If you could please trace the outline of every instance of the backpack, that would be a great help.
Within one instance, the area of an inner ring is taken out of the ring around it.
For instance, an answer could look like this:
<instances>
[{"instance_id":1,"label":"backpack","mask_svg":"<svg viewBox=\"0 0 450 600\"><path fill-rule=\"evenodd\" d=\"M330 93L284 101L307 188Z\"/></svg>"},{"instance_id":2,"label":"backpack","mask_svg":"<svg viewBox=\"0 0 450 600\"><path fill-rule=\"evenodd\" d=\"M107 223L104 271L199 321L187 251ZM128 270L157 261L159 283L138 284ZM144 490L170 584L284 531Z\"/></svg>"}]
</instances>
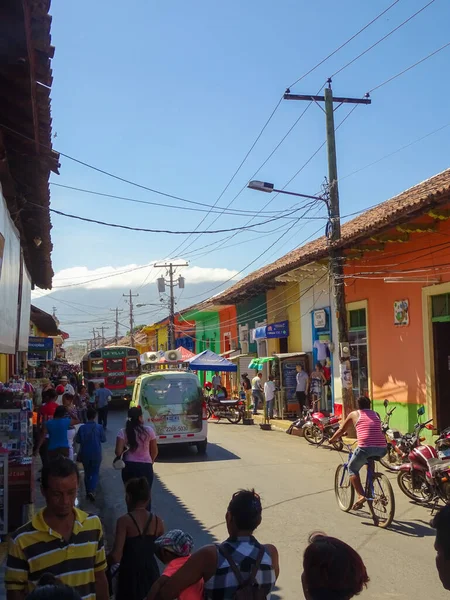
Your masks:
<instances>
[{"instance_id":1,"label":"backpack","mask_svg":"<svg viewBox=\"0 0 450 600\"><path fill-rule=\"evenodd\" d=\"M219 546L219 551L227 560L239 584L237 589L233 597L234 600L266 600L267 595L256 581L256 577L265 552L265 549L262 545L249 577L245 581L238 567L232 557L230 552L224 545Z\"/></svg>"}]
</instances>

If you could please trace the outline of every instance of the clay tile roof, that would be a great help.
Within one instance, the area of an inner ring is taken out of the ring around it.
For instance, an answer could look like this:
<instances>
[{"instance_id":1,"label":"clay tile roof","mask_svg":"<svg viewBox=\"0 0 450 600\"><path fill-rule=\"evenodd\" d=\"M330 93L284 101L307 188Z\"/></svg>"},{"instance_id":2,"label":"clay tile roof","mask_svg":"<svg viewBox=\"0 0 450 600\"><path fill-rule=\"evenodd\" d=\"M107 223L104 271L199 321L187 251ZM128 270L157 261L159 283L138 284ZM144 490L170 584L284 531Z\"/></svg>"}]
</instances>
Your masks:
<instances>
[{"instance_id":1,"label":"clay tile roof","mask_svg":"<svg viewBox=\"0 0 450 600\"><path fill-rule=\"evenodd\" d=\"M341 240L337 247L346 248L369 237L399 224L404 221L405 217L413 218L423 213L424 209L450 201L450 169L448 169L380 204L342 225L341 230ZM292 251L274 262L255 271L214 298L214 303L225 304L230 301L236 300L244 295L254 295L274 284L275 278L291 270L328 256L329 248L326 237L322 237Z\"/></svg>"}]
</instances>

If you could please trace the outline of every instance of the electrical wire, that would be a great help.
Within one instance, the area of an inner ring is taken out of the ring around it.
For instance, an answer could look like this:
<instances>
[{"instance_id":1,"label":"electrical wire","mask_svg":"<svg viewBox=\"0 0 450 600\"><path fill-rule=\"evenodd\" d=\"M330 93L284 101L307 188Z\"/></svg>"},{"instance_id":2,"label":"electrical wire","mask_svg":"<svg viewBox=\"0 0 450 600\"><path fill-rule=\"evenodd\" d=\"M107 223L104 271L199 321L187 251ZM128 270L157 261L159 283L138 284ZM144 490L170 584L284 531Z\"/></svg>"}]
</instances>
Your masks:
<instances>
[{"instance_id":1,"label":"electrical wire","mask_svg":"<svg viewBox=\"0 0 450 600\"><path fill-rule=\"evenodd\" d=\"M369 27L377 21L396 5L401 0L395 0L394 2L358 31L337 48L300 77L289 86L291 88L301 81L313 72L330 58L346 46L363 32Z\"/></svg>"},{"instance_id":2,"label":"electrical wire","mask_svg":"<svg viewBox=\"0 0 450 600\"><path fill-rule=\"evenodd\" d=\"M448 42L442 46L416 62L395 75L389 78L383 82L371 89L368 93L372 93L373 91L377 90L411 70L437 54L443 50L450 46L450 42Z\"/></svg>"},{"instance_id":3,"label":"electrical wire","mask_svg":"<svg viewBox=\"0 0 450 600\"><path fill-rule=\"evenodd\" d=\"M161 233L175 235L184 235L197 232L152 229L129 226L112 223L75 215L54 209L42 206L36 203L26 200L27 203L43 210L48 210L58 215L73 219L109 227L123 229L132 231L152 233ZM243 226L239 227L206 231L200 232L203 234L216 234L237 231L246 229L249 227ZM267 219L250 227L255 227L276 221L285 217L278 217L280 216ZM291 215L295 213L300 209L296 209L287 214Z\"/></svg>"},{"instance_id":4,"label":"electrical wire","mask_svg":"<svg viewBox=\"0 0 450 600\"><path fill-rule=\"evenodd\" d=\"M104 197L121 200L133 203L136 203L180 210L211 213L211 211L219 213L221 211L227 211L226 207L221 207L211 208L210 210L206 209L183 207L178 205L166 204L149 201L106 193L76 187L57 183L55 182L50 182L50 185L83 193ZM238 209L234 209L226 213L235 216L246 216L251 215L257 217L261 214L256 211L251 211ZM279 214L286 211L281 210L279 211L272 211L272 214ZM198 202L192 202L192 203L204 206L211 206Z\"/></svg>"},{"instance_id":5,"label":"electrical wire","mask_svg":"<svg viewBox=\"0 0 450 600\"><path fill-rule=\"evenodd\" d=\"M335 72L330 76L333 78L358 60L374 48L384 41L401 28L421 13L427 8L437 0L430 0L428 3L393 29L380 39L358 55Z\"/></svg>"}]
</instances>

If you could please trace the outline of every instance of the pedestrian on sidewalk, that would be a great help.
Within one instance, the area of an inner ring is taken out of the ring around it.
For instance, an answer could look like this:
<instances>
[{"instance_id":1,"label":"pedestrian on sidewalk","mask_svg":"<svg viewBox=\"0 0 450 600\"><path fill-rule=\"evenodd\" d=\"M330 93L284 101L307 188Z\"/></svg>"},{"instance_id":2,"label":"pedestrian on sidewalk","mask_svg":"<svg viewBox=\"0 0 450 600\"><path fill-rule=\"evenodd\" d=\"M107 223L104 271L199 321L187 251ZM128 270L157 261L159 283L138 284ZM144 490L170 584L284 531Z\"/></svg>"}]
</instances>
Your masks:
<instances>
[{"instance_id":1,"label":"pedestrian on sidewalk","mask_svg":"<svg viewBox=\"0 0 450 600\"><path fill-rule=\"evenodd\" d=\"M320 402L322 398L323 391L323 387L326 385L327 381L324 374L322 365L319 361L315 366L315 369L311 372L309 385L311 394L311 398L314 408L314 402L317 411L320 411Z\"/></svg>"},{"instance_id":2,"label":"pedestrian on sidewalk","mask_svg":"<svg viewBox=\"0 0 450 600\"><path fill-rule=\"evenodd\" d=\"M163 577L170 577L176 573L188 560L191 555L193 547L193 540L191 536L179 529L173 529L164 534L155 541L156 551L156 555L161 562L166 565L163 573ZM179 594L179 600L203 600L204 596L204 581L200 580Z\"/></svg>"},{"instance_id":3,"label":"pedestrian on sidewalk","mask_svg":"<svg viewBox=\"0 0 450 600\"><path fill-rule=\"evenodd\" d=\"M55 411L53 419L46 422L43 427L40 440L34 454L36 455L48 434L48 456L49 460L56 458L60 455L70 458L70 448L68 432L70 428L79 423L77 419L71 419L68 415L65 406L58 406Z\"/></svg>"},{"instance_id":4,"label":"pedestrian on sidewalk","mask_svg":"<svg viewBox=\"0 0 450 600\"><path fill-rule=\"evenodd\" d=\"M273 375L269 375L269 380L265 382L264 387L264 393L266 401L266 410L267 414L264 416L269 419L273 419L274 413L274 404L276 388Z\"/></svg>"},{"instance_id":5,"label":"pedestrian on sidewalk","mask_svg":"<svg viewBox=\"0 0 450 600\"><path fill-rule=\"evenodd\" d=\"M82 385L79 390L75 397L74 403L77 409L79 414L79 418L82 423L87 423L87 409L89 405L89 396L87 392L86 386Z\"/></svg>"},{"instance_id":6,"label":"pedestrian on sidewalk","mask_svg":"<svg viewBox=\"0 0 450 600\"><path fill-rule=\"evenodd\" d=\"M215 394L217 394L222 387L222 382L221 377L218 371L216 371L215 374L212 379L212 383L213 389Z\"/></svg>"},{"instance_id":7,"label":"pedestrian on sidewalk","mask_svg":"<svg viewBox=\"0 0 450 600\"><path fill-rule=\"evenodd\" d=\"M73 386L69 381L67 375L63 375L60 380L60 385L64 386L64 392L62 393L70 393L73 397L75 394L75 390Z\"/></svg>"},{"instance_id":8,"label":"pedestrian on sidewalk","mask_svg":"<svg viewBox=\"0 0 450 600\"><path fill-rule=\"evenodd\" d=\"M360 556L352 547L340 540L321 533L312 535L304 554L303 563L302 585L306 600L322 600L327 597L336 600L349 600L363 591L369 581L366 568Z\"/></svg>"},{"instance_id":9,"label":"pedestrian on sidewalk","mask_svg":"<svg viewBox=\"0 0 450 600\"><path fill-rule=\"evenodd\" d=\"M45 424L54 417L54 414L58 406L56 401L58 396L54 388L50 388L42 393L42 399L43 403L40 408L38 418L38 436L34 451L35 455L39 451L42 463L42 466L46 466L48 462L48 434L45 435L42 443L40 440Z\"/></svg>"},{"instance_id":10,"label":"pedestrian on sidewalk","mask_svg":"<svg viewBox=\"0 0 450 600\"><path fill-rule=\"evenodd\" d=\"M300 363L296 367L296 398L299 404L299 415L302 415L303 408L306 404L306 401L309 388L309 377Z\"/></svg>"},{"instance_id":11,"label":"pedestrian on sidewalk","mask_svg":"<svg viewBox=\"0 0 450 600\"><path fill-rule=\"evenodd\" d=\"M446 590L450 590L450 505L445 505L435 516L432 522L432 526L436 529L436 537L434 546L436 551L436 566L442 585Z\"/></svg>"},{"instance_id":12,"label":"pedestrian on sidewalk","mask_svg":"<svg viewBox=\"0 0 450 600\"><path fill-rule=\"evenodd\" d=\"M262 374L261 370L252 380L252 385L253 409L253 414L256 416L258 408L260 402L263 403L263 395Z\"/></svg>"},{"instance_id":13,"label":"pedestrian on sidewalk","mask_svg":"<svg viewBox=\"0 0 450 600\"><path fill-rule=\"evenodd\" d=\"M126 501L128 513L119 518L116 525L116 533L113 548L108 557L108 565L115 565L120 563L117 587L115 596L116 600L143 600L159 576L159 570L155 556L155 540L164 533L164 524L162 519L148 511L146 507L149 505L151 492L146 477L131 479L126 486Z\"/></svg>"},{"instance_id":14,"label":"pedestrian on sidewalk","mask_svg":"<svg viewBox=\"0 0 450 600\"><path fill-rule=\"evenodd\" d=\"M155 584L146 600L174 600L180 597L181 592L203 579L206 600L215 600L219 598L225 600L236 598L238 590L246 589L249 597L264 597L269 598L279 574L278 550L272 545L261 545L253 535L262 520L262 508L260 497L252 490L241 490L233 494L226 515L226 521L229 537L226 541L219 545L207 545L195 552L183 566L171 578L161 577Z\"/></svg>"},{"instance_id":15,"label":"pedestrian on sidewalk","mask_svg":"<svg viewBox=\"0 0 450 600\"><path fill-rule=\"evenodd\" d=\"M96 600L109 600L108 584L105 572L106 564L102 526L98 517L75 508L79 479L78 470L75 463L64 457L60 456L42 469L41 490L47 505L34 516L32 520L12 534L9 544L5 580L8 600L25 600L27 593L33 591L44 572L53 574L77 592L84 598L96 598Z\"/></svg>"},{"instance_id":16,"label":"pedestrian on sidewalk","mask_svg":"<svg viewBox=\"0 0 450 600\"><path fill-rule=\"evenodd\" d=\"M128 416L126 427L120 430L117 435L115 453L117 457L123 456L125 467L122 471L122 479L125 485L132 478L146 477L150 490L151 490L153 479L153 464L158 454L158 448L156 439L156 435L152 427L145 426L141 407L131 407L128 412ZM151 501L149 501L148 511L151 507Z\"/></svg>"},{"instance_id":17,"label":"pedestrian on sidewalk","mask_svg":"<svg viewBox=\"0 0 450 600\"><path fill-rule=\"evenodd\" d=\"M98 424L103 425L105 432L107 429L108 405L112 398L112 392L107 388L105 386L104 382L101 382L99 387L95 393L95 397L96 405L98 413Z\"/></svg>"},{"instance_id":18,"label":"pedestrian on sidewalk","mask_svg":"<svg viewBox=\"0 0 450 600\"><path fill-rule=\"evenodd\" d=\"M81 425L76 436L76 441L79 445L77 461L83 463L84 473L84 478L87 498L93 502L95 501L95 494L99 478L99 474L102 458L102 449L101 444L107 441L102 425L95 423L96 411L92 408L87 409L87 424Z\"/></svg>"}]
</instances>

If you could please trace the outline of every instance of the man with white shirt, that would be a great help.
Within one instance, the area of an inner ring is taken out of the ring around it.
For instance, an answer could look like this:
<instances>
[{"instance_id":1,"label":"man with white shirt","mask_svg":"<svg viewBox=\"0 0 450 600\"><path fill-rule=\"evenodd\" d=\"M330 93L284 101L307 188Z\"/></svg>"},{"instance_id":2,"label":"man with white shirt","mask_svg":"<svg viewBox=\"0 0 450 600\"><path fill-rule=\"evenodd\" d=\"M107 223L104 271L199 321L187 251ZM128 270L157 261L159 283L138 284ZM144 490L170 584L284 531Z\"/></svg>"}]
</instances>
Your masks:
<instances>
[{"instance_id":1,"label":"man with white shirt","mask_svg":"<svg viewBox=\"0 0 450 600\"><path fill-rule=\"evenodd\" d=\"M274 409L274 402L276 388L273 375L269 375L269 380L265 382L264 387L264 395L265 393L267 415L266 415L269 419L273 419Z\"/></svg>"},{"instance_id":2,"label":"man with white shirt","mask_svg":"<svg viewBox=\"0 0 450 600\"><path fill-rule=\"evenodd\" d=\"M222 383L221 378L219 372L216 371L214 376L212 379L213 390L217 393L222 387Z\"/></svg>"},{"instance_id":3,"label":"man with white shirt","mask_svg":"<svg viewBox=\"0 0 450 600\"><path fill-rule=\"evenodd\" d=\"M60 384L64 386L64 393L67 393L73 395L71 396L75 396L75 391L73 386L69 383L68 378L67 376L62 376L60 380Z\"/></svg>"},{"instance_id":4,"label":"man with white shirt","mask_svg":"<svg viewBox=\"0 0 450 600\"><path fill-rule=\"evenodd\" d=\"M253 405L254 403L253 410L253 414L257 414L258 406L260 402L263 403L263 393L262 376L262 372L258 372L258 373L252 380L252 391Z\"/></svg>"}]
</instances>

